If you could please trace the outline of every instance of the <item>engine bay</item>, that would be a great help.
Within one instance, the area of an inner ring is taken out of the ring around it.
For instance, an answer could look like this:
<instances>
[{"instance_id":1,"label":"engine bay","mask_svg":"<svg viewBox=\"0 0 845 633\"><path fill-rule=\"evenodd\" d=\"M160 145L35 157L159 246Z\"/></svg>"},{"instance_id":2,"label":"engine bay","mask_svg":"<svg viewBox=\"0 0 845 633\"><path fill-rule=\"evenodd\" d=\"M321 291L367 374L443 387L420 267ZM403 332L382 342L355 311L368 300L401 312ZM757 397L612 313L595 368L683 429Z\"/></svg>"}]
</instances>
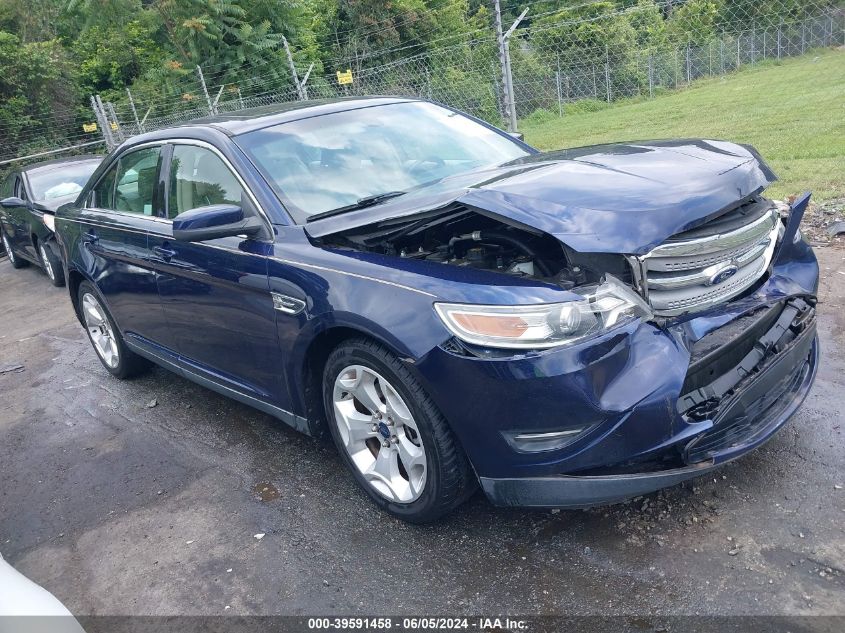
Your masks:
<instances>
[{"instance_id":1,"label":"engine bay","mask_svg":"<svg viewBox=\"0 0 845 633\"><path fill-rule=\"evenodd\" d=\"M631 280L630 268L622 256L612 254L578 253L550 235L535 230L511 225L468 208L458 207L408 219L387 221L323 238L324 245L370 252L407 259L423 260L447 265L485 270L503 274L541 280L568 289L587 283L597 283L607 272L623 280Z\"/></svg>"}]
</instances>

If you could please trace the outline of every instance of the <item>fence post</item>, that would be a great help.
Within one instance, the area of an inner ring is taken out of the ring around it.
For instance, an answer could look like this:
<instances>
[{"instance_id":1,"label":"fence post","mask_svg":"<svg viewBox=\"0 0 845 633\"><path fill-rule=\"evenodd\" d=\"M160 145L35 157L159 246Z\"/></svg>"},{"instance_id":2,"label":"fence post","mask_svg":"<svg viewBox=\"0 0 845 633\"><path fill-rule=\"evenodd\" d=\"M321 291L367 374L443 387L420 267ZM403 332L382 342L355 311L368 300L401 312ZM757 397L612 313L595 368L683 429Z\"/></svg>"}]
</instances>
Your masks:
<instances>
[{"instance_id":1,"label":"fence post","mask_svg":"<svg viewBox=\"0 0 845 633\"><path fill-rule=\"evenodd\" d=\"M712 38L709 42L708 50L708 75L712 78L713 72L713 41Z\"/></svg>"},{"instance_id":2,"label":"fence post","mask_svg":"<svg viewBox=\"0 0 845 633\"><path fill-rule=\"evenodd\" d=\"M688 45L686 51L686 65L687 85L689 85L691 81L691 58L690 60L691 52L691 45L688 40Z\"/></svg>"},{"instance_id":3,"label":"fence post","mask_svg":"<svg viewBox=\"0 0 845 633\"><path fill-rule=\"evenodd\" d=\"M640 73L641 59L641 52L637 50L636 59L636 70L635 74L636 80L637 94L640 95L642 94L642 88L640 79L641 77Z\"/></svg>"},{"instance_id":4,"label":"fence post","mask_svg":"<svg viewBox=\"0 0 845 633\"><path fill-rule=\"evenodd\" d=\"M134 119L136 124L137 132L139 135L143 131L139 120L135 104L130 90L127 86L126 91Z\"/></svg>"},{"instance_id":5,"label":"fence post","mask_svg":"<svg viewBox=\"0 0 845 633\"><path fill-rule=\"evenodd\" d=\"M314 62L311 62L307 71L303 78L300 82L302 93L304 100L308 100L309 98L307 82L314 67Z\"/></svg>"},{"instance_id":6,"label":"fence post","mask_svg":"<svg viewBox=\"0 0 845 633\"><path fill-rule=\"evenodd\" d=\"M244 104L241 90L238 86L237 90L239 105L240 109L244 109Z\"/></svg>"},{"instance_id":7,"label":"fence post","mask_svg":"<svg viewBox=\"0 0 845 633\"><path fill-rule=\"evenodd\" d=\"M122 127L114 109L112 102L107 102L106 105L108 112L111 116L111 120L115 122L118 140L121 142L125 140L123 133Z\"/></svg>"},{"instance_id":8,"label":"fence post","mask_svg":"<svg viewBox=\"0 0 845 633\"><path fill-rule=\"evenodd\" d=\"M806 24L802 21L801 32L801 54L804 55L806 48Z\"/></svg>"},{"instance_id":9,"label":"fence post","mask_svg":"<svg viewBox=\"0 0 845 633\"><path fill-rule=\"evenodd\" d=\"M648 58L648 75L649 93L649 97L653 99L653 57L651 53L649 53Z\"/></svg>"},{"instance_id":10,"label":"fence post","mask_svg":"<svg viewBox=\"0 0 845 633\"><path fill-rule=\"evenodd\" d=\"M495 0L495 24L498 43L500 62L502 68L503 80L505 92L506 114L508 121L508 131L517 132L517 125L515 99L513 84L511 63L509 51L509 37L528 12L527 8L523 11L511 26L506 33L503 34L500 4L499 0Z\"/></svg>"},{"instance_id":11,"label":"fence post","mask_svg":"<svg viewBox=\"0 0 845 633\"><path fill-rule=\"evenodd\" d=\"M108 129L108 125L99 109L95 96L91 94L90 99L90 104L104 141L106 145L107 151L111 151L113 147L110 136L110 129Z\"/></svg>"},{"instance_id":12,"label":"fence post","mask_svg":"<svg viewBox=\"0 0 845 633\"><path fill-rule=\"evenodd\" d=\"M595 63L592 64L593 86L594 90L593 93L594 99L597 99L597 83L596 68Z\"/></svg>"},{"instance_id":13,"label":"fence post","mask_svg":"<svg viewBox=\"0 0 845 633\"><path fill-rule=\"evenodd\" d=\"M777 59L780 60L781 56L781 46L782 32L781 30L782 24L778 26L777 35Z\"/></svg>"},{"instance_id":14,"label":"fence post","mask_svg":"<svg viewBox=\"0 0 845 633\"><path fill-rule=\"evenodd\" d=\"M679 84L679 80L678 75L679 71L678 50L676 47L675 52L674 74L675 76L675 88L678 88Z\"/></svg>"},{"instance_id":15,"label":"fence post","mask_svg":"<svg viewBox=\"0 0 845 633\"><path fill-rule=\"evenodd\" d=\"M305 96L303 92L303 89L298 77L288 42L283 35L282 40L286 55L299 100L305 100Z\"/></svg>"},{"instance_id":16,"label":"fence post","mask_svg":"<svg viewBox=\"0 0 845 633\"><path fill-rule=\"evenodd\" d=\"M561 78L561 74L559 64L559 58L557 64L557 69L555 73L555 78L557 97L558 109L559 113L559 117L563 117L562 102L562 95Z\"/></svg>"},{"instance_id":17,"label":"fence post","mask_svg":"<svg viewBox=\"0 0 845 633\"><path fill-rule=\"evenodd\" d=\"M114 139L111 133L110 125L103 108L102 103L98 95L93 95L90 97L92 109L94 110L95 117L100 127L108 151L114 150L115 144Z\"/></svg>"},{"instance_id":18,"label":"fence post","mask_svg":"<svg viewBox=\"0 0 845 633\"><path fill-rule=\"evenodd\" d=\"M740 58L741 52L741 33L737 35L737 61L736 68L738 71L741 65L741 56Z\"/></svg>"},{"instance_id":19,"label":"fence post","mask_svg":"<svg viewBox=\"0 0 845 633\"><path fill-rule=\"evenodd\" d=\"M201 67L197 64L196 69L207 104L210 115L216 114L209 94Z\"/></svg>"},{"instance_id":20,"label":"fence post","mask_svg":"<svg viewBox=\"0 0 845 633\"><path fill-rule=\"evenodd\" d=\"M752 28L751 41L750 62L752 66L755 62L755 58L756 38L756 32L754 28Z\"/></svg>"},{"instance_id":21,"label":"fence post","mask_svg":"<svg viewBox=\"0 0 845 633\"><path fill-rule=\"evenodd\" d=\"M212 105L215 113L219 112L218 111L218 107L219 101L222 95L225 88L225 84L222 84L219 89L218 92L212 102Z\"/></svg>"},{"instance_id":22,"label":"fence post","mask_svg":"<svg viewBox=\"0 0 845 633\"><path fill-rule=\"evenodd\" d=\"M500 5L499 0L495 0L495 24L502 77L504 109L505 118L507 119L508 130L512 132L516 130L515 105L510 87L509 66L508 68L506 45L503 35Z\"/></svg>"},{"instance_id":23,"label":"fence post","mask_svg":"<svg viewBox=\"0 0 845 633\"><path fill-rule=\"evenodd\" d=\"M723 75L725 74L725 67L724 44L724 39L720 39L720 74Z\"/></svg>"},{"instance_id":24,"label":"fence post","mask_svg":"<svg viewBox=\"0 0 845 633\"><path fill-rule=\"evenodd\" d=\"M763 54L762 56L763 60L767 60L767 34L768 28L764 29L763 38Z\"/></svg>"},{"instance_id":25,"label":"fence post","mask_svg":"<svg viewBox=\"0 0 845 633\"><path fill-rule=\"evenodd\" d=\"M845 46L845 14L843 14L842 17L842 26L841 30L842 38L842 45Z\"/></svg>"}]
</instances>

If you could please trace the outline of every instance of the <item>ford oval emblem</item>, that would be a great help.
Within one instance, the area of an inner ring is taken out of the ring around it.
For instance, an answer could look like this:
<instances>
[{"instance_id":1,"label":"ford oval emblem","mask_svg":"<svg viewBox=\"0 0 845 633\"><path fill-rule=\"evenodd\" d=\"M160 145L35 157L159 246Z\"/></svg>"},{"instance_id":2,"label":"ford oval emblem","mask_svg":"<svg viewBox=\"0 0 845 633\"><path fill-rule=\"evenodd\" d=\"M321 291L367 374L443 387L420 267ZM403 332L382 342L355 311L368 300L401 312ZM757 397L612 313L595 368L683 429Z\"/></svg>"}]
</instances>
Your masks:
<instances>
[{"instance_id":1,"label":"ford oval emblem","mask_svg":"<svg viewBox=\"0 0 845 633\"><path fill-rule=\"evenodd\" d=\"M736 274L738 267L732 264L729 264L711 276L708 281L708 285L717 285L722 283Z\"/></svg>"}]
</instances>

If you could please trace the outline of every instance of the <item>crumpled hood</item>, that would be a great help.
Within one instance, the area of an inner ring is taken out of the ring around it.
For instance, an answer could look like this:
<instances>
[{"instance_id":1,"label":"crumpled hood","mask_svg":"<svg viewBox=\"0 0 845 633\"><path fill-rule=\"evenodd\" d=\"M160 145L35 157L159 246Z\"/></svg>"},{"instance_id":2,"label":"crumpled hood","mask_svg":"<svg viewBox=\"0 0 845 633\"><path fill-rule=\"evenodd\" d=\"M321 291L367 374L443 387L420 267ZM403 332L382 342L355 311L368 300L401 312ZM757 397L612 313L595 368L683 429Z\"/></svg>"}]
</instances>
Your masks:
<instances>
[{"instance_id":1,"label":"crumpled hood","mask_svg":"<svg viewBox=\"0 0 845 633\"><path fill-rule=\"evenodd\" d=\"M701 140L672 140L595 146L537 154L494 168L455 176L377 206L309 223L305 229L315 238L388 219L408 216L454 203L470 206L484 213L551 234L578 252L643 254L672 235L699 225L769 185L777 178L753 148L723 141Z\"/></svg>"}]
</instances>

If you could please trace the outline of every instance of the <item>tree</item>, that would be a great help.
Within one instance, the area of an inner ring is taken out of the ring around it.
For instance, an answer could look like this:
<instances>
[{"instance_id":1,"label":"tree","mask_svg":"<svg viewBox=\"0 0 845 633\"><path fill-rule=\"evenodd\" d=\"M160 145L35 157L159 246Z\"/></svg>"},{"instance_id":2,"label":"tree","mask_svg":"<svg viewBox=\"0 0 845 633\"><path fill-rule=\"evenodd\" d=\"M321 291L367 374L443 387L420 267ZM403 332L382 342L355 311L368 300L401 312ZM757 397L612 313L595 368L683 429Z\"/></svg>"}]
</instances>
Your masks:
<instances>
[{"instance_id":1,"label":"tree","mask_svg":"<svg viewBox=\"0 0 845 633\"><path fill-rule=\"evenodd\" d=\"M58 41L22 43L18 36L0 31L0 67L3 71L0 75L0 146L6 147L13 146L22 151L48 143L62 143L62 137L77 132L75 111L78 95L75 89L75 80L66 56Z\"/></svg>"}]
</instances>

